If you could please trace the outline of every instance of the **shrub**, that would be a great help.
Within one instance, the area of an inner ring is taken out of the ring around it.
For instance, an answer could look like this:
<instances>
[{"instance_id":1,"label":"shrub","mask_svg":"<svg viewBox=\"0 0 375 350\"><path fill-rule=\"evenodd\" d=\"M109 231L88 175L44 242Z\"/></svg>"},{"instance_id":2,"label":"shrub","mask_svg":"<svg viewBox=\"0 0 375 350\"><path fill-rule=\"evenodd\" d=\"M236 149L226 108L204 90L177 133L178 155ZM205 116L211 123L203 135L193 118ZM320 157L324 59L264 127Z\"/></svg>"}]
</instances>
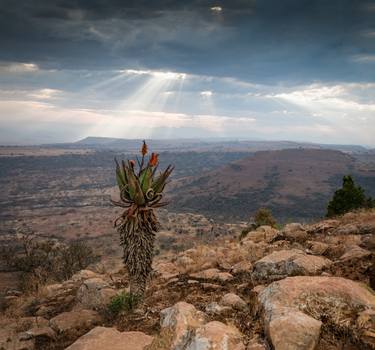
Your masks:
<instances>
[{"instance_id":1,"label":"shrub","mask_svg":"<svg viewBox=\"0 0 375 350\"><path fill-rule=\"evenodd\" d=\"M91 248L82 241L74 241L66 244L49 239L42 239L31 233L17 235L15 244L3 248L0 253L0 259L4 261L9 268L22 272L21 281L21 289L25 291L35 291L45 284L50 281L55 281L59 282L68 279L75 273L83 269L96 260L96 258Z\"/></svg>"},{"instance_id":2,"label":"shrub","mask_svg":"<svg viewBox=\"0 0 375 350\"><path fill-rule=\"evenodd\" d=\"M142 298L138 295L125 292L123 292L112 298L112 299L108 306L108 310L113 316L117 316L121 311L131 312L136 308L139 303L141 299Z\"/></svg>"},{"instance_id":3,"label":"shrub","mask_svg":"<svg viewBox=\"0 0 375 350\"><path fill-rule=\"evenodd\" d=\"M266 208L259 208L255 214L254 220L257 227L261 226L266 225L273 227L277 226L276 225L276 220L274 219L270 210Z\"/></svg>"},{"instance_id":4,"label":"shrub","mask_svg":"<svg viewBox=\"0 0 375 350\"><path fill-rule=\"evenodd\" d=\"M336 190L332 199L328 204L326 216L329 217L340 215L347 213L347 212L361 208L367 208L373 206L373 200L370 198L366 198L364 191L360 186L356 186L353 179L350 175L348 175L343 177L343 181L342 188Z\"/></svg>"}]
</instances>

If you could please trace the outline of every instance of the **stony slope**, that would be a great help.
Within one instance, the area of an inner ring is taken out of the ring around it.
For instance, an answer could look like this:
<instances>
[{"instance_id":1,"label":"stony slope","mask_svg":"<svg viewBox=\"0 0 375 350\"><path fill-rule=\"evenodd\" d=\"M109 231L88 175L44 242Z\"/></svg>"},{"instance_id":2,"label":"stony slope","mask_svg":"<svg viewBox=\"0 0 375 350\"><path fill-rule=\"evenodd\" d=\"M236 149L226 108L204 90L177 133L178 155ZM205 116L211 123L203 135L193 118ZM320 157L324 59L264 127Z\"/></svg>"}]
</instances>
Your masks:
<instances>
[{"instance_id":1,"label":"stony slope","mask_svg":"<svg viewBox=\"0 0 375 350\"><path fill-rule=\"evenodd\" d=\"M144 304L131 312L124 312L115 317L108 312L108 304L113 296L127 289L127 278L119 262L118 267L92 266L90 270L83 270L64 283L48 285L36 295L21 295L16 291L9 291L6 301L8 305L1 320L0 345L3 349L67 349L71 350L162 349L263 350L273 348L277 350L304 350L375 349L375 295L370 285L374 286L373 257L375 250L375 210L348 214L336 220L327 220L310 225L290 224L279 230L264 226L250 232L242 241L223 239L204 245L200 245L177 254L165 254L156 258L154 265L155 272L147 290Z\"/></svg>"}]
</instances>

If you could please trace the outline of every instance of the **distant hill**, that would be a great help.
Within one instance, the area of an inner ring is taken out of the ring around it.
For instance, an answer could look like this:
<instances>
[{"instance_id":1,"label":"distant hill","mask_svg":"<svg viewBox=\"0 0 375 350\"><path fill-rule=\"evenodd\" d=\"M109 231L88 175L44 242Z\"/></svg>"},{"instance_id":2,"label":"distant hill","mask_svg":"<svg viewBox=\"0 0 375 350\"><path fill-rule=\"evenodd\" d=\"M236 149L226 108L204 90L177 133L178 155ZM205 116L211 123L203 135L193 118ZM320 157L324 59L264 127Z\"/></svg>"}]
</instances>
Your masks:
<instances>
[{"instance_id":1,"label":"distant hill","mask_svg":"<svg viewBox=\"0 0 375 350\"><path fill-rule=\"evenodd\" d=\"M201 152L212 151L222 152L229 151L236 151L251 152L271 150L293 149L297 148L318 149L329 149L336 150L348 153L363 153L368 152L368 149L362 146L356 145L321 144L289 141L263 141L237 140L221 138L215 139L210 139L157 139L147 140L147 142L152 149L159 152L164 151L197 151ZM142 140L136 139L106 138L108 137L88 137L74 143L68 144L63 144L64 146L75 147L86 147L98 149L105 148L105 149L122 150L129 152L137 151Z\"/></svg>"},{"instance_id":2,"label":"distant hill","mask_svg":"<svg viewBox=\"0 0 375 350\"><path fill-rule=\"evenodd\" d=\"M261 206L267 206L280 220L287 221L293 219L307 220L323 216L328 201L334 191L341 183L342 176L346 174L352 174L359 184L368 190L368 194L375 195L375 166L360 162L350 155L335 150L301 149L290 149L275 151L262 151L218 169L192 177L178 180L171 191L172 199L171 206L176 210L196 211L206 215L224 219L246 219Z\"/></svg>"}]
</instances>

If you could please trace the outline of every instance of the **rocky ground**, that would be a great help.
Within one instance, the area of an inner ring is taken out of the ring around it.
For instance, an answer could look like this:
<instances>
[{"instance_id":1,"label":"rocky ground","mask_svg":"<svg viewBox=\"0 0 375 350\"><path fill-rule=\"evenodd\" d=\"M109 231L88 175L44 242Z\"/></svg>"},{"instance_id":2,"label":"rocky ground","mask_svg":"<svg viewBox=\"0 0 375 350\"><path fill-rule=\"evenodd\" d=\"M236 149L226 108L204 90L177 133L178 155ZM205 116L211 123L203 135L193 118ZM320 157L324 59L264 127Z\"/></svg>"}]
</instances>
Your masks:
<instances>
[{"instance_id":1,"label":"rocky ground","mask_svg":"<svg viewBox=\"0 0 375 350\"><path fill-rule=\"evenodd\" d=\"M347 214L335 220L325 220L312 225L288 224L280 231L264 225L241 239L218 238L208 244L197 244L186 251L160 254L154 261L154 272L146 293L144 303L131 311L124 311L114 316L107 307L112 298L128 288L127 279L119 261L106 267L104 263L79 272L63 283L47 285L37 293L23 294L16 290L9 290L5 298L6 306L0 321L0 349L24 349L115 350L119 349L232 350L302 350L375 349L375 308L374 279L372 265L375 248L375 210Z\"/></svg>"}]
</instances>

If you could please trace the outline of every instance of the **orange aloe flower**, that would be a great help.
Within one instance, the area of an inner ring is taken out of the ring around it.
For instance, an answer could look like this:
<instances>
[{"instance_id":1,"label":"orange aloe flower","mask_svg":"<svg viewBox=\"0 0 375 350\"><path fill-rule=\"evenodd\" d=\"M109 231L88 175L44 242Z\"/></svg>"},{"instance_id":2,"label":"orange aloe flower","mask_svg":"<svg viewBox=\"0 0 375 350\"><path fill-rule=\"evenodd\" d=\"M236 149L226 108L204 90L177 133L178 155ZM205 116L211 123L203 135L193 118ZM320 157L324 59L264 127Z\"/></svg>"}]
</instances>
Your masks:
<instances>
[{"instance_id":1,"label":"orange aloe flower","mask_svg":"<svg viewBox=\"0 0 375 350\"><path fill-rule=\"evenodd\" d=\"M134 168L135 164L135 161L133 160L129 160L129 162L132 168Z\"/></svg>"},{"instance_id":2,"label":"orange aloe flower","mask_svg":"<svg viewBox=\"0 0 375 350\"><path fill-rule=\"evenodd\" d=\"M152 152L151 157L149 162L150 166L156 166L156 165L158 162L158 154L154 153L153 154Z\"/></svg>"},{"instance_id":3,"label":"orange aloe flower","mask_svg":"<svg viewBox=\"0 0 375 350\"><path fill-rule=\"evenodd\" d=\"M146 143L145 142L144 140L143 142L142 148L141 150L141 154L144 156L147 154L148 148Z\"/></svg>"}]
</instances>

